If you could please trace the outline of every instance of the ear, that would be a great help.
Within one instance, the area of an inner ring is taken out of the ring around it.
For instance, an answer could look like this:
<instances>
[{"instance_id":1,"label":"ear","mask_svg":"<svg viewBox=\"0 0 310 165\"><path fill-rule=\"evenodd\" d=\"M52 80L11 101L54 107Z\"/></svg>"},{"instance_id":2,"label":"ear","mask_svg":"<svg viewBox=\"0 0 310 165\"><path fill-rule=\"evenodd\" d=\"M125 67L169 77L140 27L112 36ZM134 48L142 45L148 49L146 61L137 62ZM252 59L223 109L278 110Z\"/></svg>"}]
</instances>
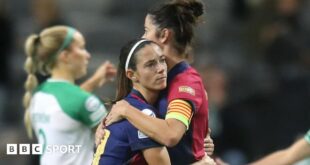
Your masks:
<instances>
[{"instance_id":1,"label":"ear","mask_svg":"<svg viewBox=\"0 0 310 165\"><path fill-rule=\"evenodd\" d=\"M126 72L126 76L131 80L134 82L138 82L138 80L135 74L135 72L130 69Z\"/></svg>"},{"instance_id":2,"label":"ear","mask_svg":"<svg viewBox=\"0 0 310 165\"><path fill-rule=\"evenodd\" d=\"M160 33L159 40L161 43L165 43L170 40L170 39L172 35L172 34L171 30L170 30L166 28L165 28L163 29L162 29Z\"/></svg>"},{"instance_id":3,"label":"ear","mask_svg":"<svg viewBox=\"0 0 310 165\"><path fill-rule=\"evenodd\" d=\"M69 56L69 52L66 50L64 50L57 56L58 60L59 60L65 63L69 63L70 61Z\"/></svg>"}]
</instances>

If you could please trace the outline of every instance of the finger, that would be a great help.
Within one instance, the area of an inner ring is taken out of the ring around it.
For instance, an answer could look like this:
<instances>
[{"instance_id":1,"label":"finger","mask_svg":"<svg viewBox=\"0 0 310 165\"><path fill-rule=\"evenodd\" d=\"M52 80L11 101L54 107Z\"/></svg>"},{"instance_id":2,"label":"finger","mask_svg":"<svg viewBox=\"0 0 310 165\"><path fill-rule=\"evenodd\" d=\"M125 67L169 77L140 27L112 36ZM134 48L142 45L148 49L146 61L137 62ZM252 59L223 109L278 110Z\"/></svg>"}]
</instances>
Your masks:
<instances>
[{"instance_id":1,"label":"finger","mask_svg":"<svg viewBox=\"0 0 310 165\"><path fill-rule=\"evenodd\" d=\"M209 156L213 154L214 150L212 149L206 149L205 152L207 152Z\"/></svg>"},{"instance_id":2,"label":"finger","mask_svg":"<svg viewBox=\"0 0 310 165\"><path fill-rule=\"evenodd\" d=\"M208 146L213 147L215 146L214 143L206 143Z\"/></svg>"},{"instance_id":3,"label":"finger","mask_svg":"<svg viewBox=\"0 0 310 165\"><path fill-rule=\"evenodd\" d=\"M212 144L204 143L204 147L207 148L211 148L215 146Z\"/></svg>"},{"instance_id":4,"label":"finger","mask_svg":"<svg viewBox=\"0 0 310 165\"><path fill-rule=\"evenodd\" d=\"M99 135L96 135L95 141L96 147L98 147L100 143L100 138L96 137Z\"/></svg>"},{"instance_id":5,"label":"finger","mask_svg":"<svg viewBox=\"0 0 310 165\"><path fill-rule=\"evenodd\" d=\"M98 139L96 137L95 142L95 146L98 147L99 145Z\"/></svg>"},{"instance_id":6,"label":"finger","mask_svg":"<svg viewBox=\"0 0 310 165\"><path fill-rule=\"evenodd\" d=\"M110 63L110 61L108 59L106 62L105 60L103 64L105 65L109 65Z\"/></svg>"},{"instance_id":7,"label":"finger","mask_svg":"<svg viewBox=\"0 0 310 165\"><path fill-rule=\"evenodd\" d=\"M105 125L108 126L110 125L110 119L108 119L105 121Z\"/></svg>"},{"instance_id":8,"label":"finger","mask_svg":"<svg viewBox=\"0 0 310 165\"><path fill-rule=\"evenodd\" d=\"M106 122L106 126L108 126L112 124L110 123L112 122L108 121Z\"/></svg>"},{"instance_id":9,"label":"finger","mask_svg":"<svg viewBox=\"0 0 310 165\"><path fill-rule=\"evenodd\" d=\"M213 151L205 151L208 156L212 156L213 155Z\"/></svg>"}]
</instances>

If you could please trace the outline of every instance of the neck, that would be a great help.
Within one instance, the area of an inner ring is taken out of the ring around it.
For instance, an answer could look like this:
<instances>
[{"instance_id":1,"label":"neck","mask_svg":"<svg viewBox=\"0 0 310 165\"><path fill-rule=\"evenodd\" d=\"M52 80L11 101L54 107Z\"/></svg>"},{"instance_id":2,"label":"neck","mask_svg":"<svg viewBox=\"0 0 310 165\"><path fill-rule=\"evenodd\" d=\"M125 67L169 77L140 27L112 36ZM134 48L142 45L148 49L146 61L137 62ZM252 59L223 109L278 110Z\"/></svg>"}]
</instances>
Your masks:
<instances>
[{"instance_id":1,"label":"neck","mask_svg":"<svg viewBox=\"0 0 310 165\"><path fill-rule=\"evenodd\" d=\"M147 102L152 105L155 104L156 101L158 97L159 93L159 91L152 90L148 89L145 88L140 86L141 85L135 85L134 88L139 91Z\"/></svg>"},{"instance_id":2,"label":"neck","mask_svg":"<svg viewBox=\"0 0 310 165\"><path fill-rule=\"evenodd\" d=\"M63 70L63 69L58 68L54 68L51 73L51 78L54 79L61 79L66 80L74 84L74 78L72 74L68 72Z\"/></svg>"},{"instance_id":3,"label":"neck","mask_svg":"<svg viewBox=\"0 0 310 165\"><path fill-rule=\"evenodd\" d=\"M171 46L167 46L163 48L163 52L166 56L166 61L168 69L168 71L171 69L177 64L183 61L184 61L183 56L184 55L180 55L177 51L178 50L173 49Z\"/></svg>"}]
</instances>

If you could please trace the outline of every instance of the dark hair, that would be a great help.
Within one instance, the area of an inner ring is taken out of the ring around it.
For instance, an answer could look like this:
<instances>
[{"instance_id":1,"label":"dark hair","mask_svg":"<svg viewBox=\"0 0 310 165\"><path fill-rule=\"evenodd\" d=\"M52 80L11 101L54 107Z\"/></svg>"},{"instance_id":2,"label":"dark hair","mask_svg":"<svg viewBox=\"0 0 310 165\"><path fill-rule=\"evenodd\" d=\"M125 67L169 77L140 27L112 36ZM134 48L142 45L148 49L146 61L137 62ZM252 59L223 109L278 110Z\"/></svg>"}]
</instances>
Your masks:
<instances>
[{"instance_id":1,"label":"dark hair","mask_svg":"<svg viewBox=\"0 0 310 165\"><path fill-rule=\"evenodd\" d=\"M114 101L118 101L122 99L127 95L128 95L132 88L132 83L130 79L126 76L126 71L125 67L127 58L131 50L136 44L137 43L143 40L145 40L138 45L132 53L132 55L129 61L128 68L129 68L135 71L136 69L136 63L137 55L136 57L137 52L141 49L146 45L153 43L155 42L143 39L136 39L129 42L124 46L122 48L120 52L118 69L117 74L117 83L116 100Z\"/></svg>"},{"instance_id":2,"label":"dark hair","mask_svg":"<svg viewBox=\"0 0 310 165\"><path fill-rule=\"evenodd\" d=\"M199 16L203 15L203 5L201 2L194 0L175 0L155 7L150 9L147 13L152 17L154 25L157 25L160 30L164 28L168 28L174 30L174 35L175 43L174 45L177 51L181 54L183 54L188 46L191 45L192 39L194 35L193 28L196 24ZM159 33L156 34L159 35Z\"/></svg>"}]
</instances>

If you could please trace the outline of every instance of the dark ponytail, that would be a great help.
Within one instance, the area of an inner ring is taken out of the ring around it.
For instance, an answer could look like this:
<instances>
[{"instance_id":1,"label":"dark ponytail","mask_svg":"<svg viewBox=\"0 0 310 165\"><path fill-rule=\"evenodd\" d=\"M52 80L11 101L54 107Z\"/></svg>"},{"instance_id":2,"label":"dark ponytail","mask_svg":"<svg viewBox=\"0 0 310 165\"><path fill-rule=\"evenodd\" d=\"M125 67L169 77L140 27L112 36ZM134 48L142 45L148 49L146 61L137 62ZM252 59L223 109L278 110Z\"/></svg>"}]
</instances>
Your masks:
<instances>
[{"instance_id":1,"label":"dark ponytail","mask_svg":"<svg viewBox=\"0 0 310 165\"><path fill-rule=\"evenodd\" d=\"M200 17L204 12L203 8L203 4L199 1L195 0L176 0L160 5L150 9L148 13L151 17L153 19L153 23L158 26L158 30L162 30L163 28L167 28L173 30L174 34L174 46L179 54L184 54L188 46L190 46L192 42L194 36L194 32L193 28L197 23ZM159 36L159 33L156 34Z\"/></svg>"}]
</instances>

